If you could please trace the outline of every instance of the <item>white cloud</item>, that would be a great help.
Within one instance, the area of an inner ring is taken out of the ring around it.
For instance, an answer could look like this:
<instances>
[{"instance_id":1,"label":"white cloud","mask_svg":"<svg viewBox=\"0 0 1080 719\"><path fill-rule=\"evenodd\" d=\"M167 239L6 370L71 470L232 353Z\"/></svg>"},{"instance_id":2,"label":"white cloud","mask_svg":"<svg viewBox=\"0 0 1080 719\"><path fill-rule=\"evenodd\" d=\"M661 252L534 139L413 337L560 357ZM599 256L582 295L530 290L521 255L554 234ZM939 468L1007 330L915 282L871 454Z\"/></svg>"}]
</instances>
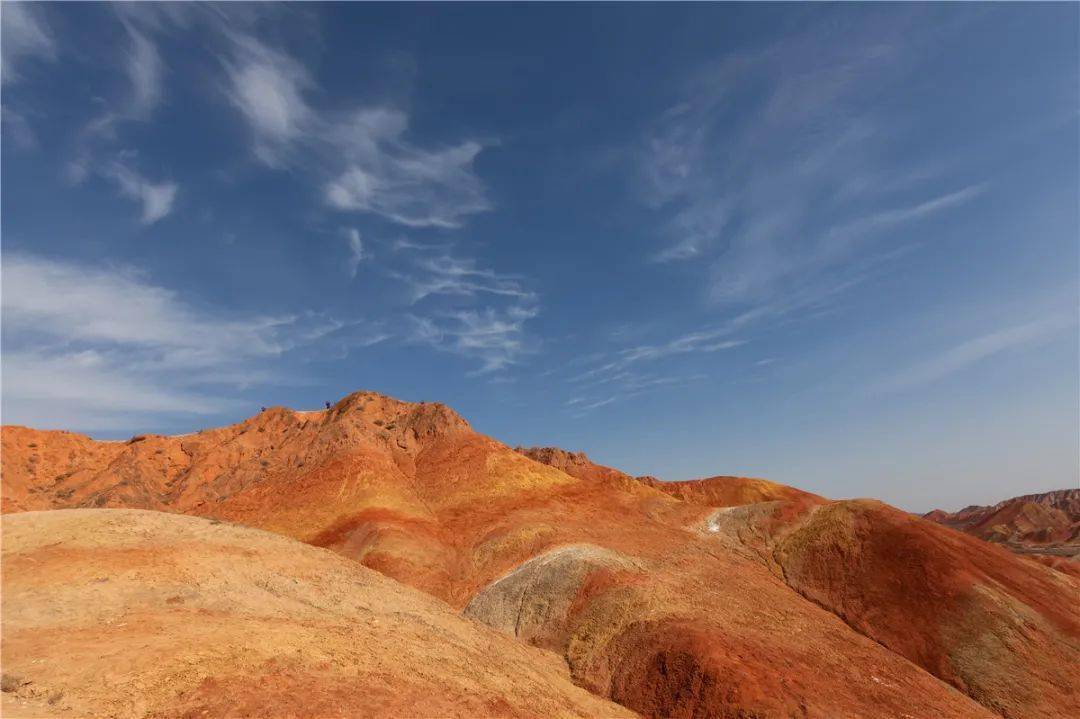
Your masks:
<instances>
[{"instance_id":1,"label":"white cloud","mask_svg":"<svg viewBox=\"0 0 1080 719\"><path fill-rule=\"evenodd\" d=\"M228 316L192 306L177 293L149 282L142 274L129 268L99 266L49 259L30 254L6 252L2 266L3 374L3 408L5 421L99 430L133 426L157 417L180 415L206 415L235 410L237 403L221 393L220 385L238 387L280 379L262 369L267 361L318 342L338 341L351 347L382 341L386 335L357 334L358 327L316 316Z\"/></svg>"},{"instance_id":2,"label":"white cloud","mask_svg":"<svg viewBox=\"0 0 1080 719\"><path fill-rule=\"evenodd\" d=\"M170 214L178 189L176 183L166 181L156 183L148 180L129 167L118 161L101 170L102 174L115 182L122 195L140 203L142 209L141 222L147 225L154 223Z\"/></svg>"},{"instance_id":3,"label":"white cloud","mask_svg":"<svg viewBox=\"0 0 1080 719\"><path fill-rule=\"evenodd\" d=\"M2 83L7 84L20 80L19 68L25 59L32 58L47 60L55 60L57 55L57 44L44 16L44 5L26 2L5 2L0 5L0 45L2 45L2 57L0 61Z\"/></svg>"},{"instance_id":4,"label":"white cloud","mask_svg":"<svg viewBox=\"0 0 1080 719\"><path fill-rule=\"evenodd\" d=\"M408 116L393 108L367 107L344 113L317 110L308 99L319 89L306 68L288 54L269 47L250 34L229 33L231 51L223 61L229 81L227 89L229 100L241 113L252 132L256 157L271 167L300 167L315 177L327 205L341 211L374 214L406 227L461 227L466 216L491 209L485 190L472 165L484 146L473 139L437 149L422 148L408 139Z\"/></svg>"},{"instance_id":5,"label":"white cloud","mask_svg":"<svg viewBox=\"0 0 1080 719\"><path fill-rule=\"evenodd\" d=\"M240 34L232 34L232 56L224 61L229 83L228 96L232 104L241 112L253 133L256 155L268 165L278 166L284 163L287 155L297 151L292 145L318 132L317 119L302 94L314 85L305 69L289 56L269 48L252 37Z\"/></svg>"},{"instance_id":6,"label":"white cloud","mask_svg":"<svg viewBox=\"0 0 1080 719\"><path fill-rule=\"evenodd\" d=\"M164 382L156 382L126 368L113 356L92 350L65 353L16 350L4 352L2 361L4 378L3 412L5 423L15 422L42 428L77 428L96 431L130 428L132 419L160 415L214 415L239 408L237 402L214 395L171 386Z\"/></svg>"},{"instance_id":7,"label":"white cloud","mask_svg":"<svg viewBox=\"0 0 1080 719\"><path fill-rule=\"evenodd\" d=\"M214 364L230 356L247 357L280 353L284 347L279 331L294 324L295 317L266 317L226 320L202 314L186 304L176 292L152 284L133 269L92 266L8 252L2 265L4 330L48 337L58 341L98 343L168 351L174 360L182 359L191 365Z\"/></svg>"},{"instance_id":8,"label":"white cloud","mask_svg":"<svg viewBox=\"0 0 1080 719\"><path fill-rule=\"evenodd\" d=\"M961 343L929 359L912 366L874 388L880 392L898 392L912 389L936 382L989 358L1007 351L1033 346L1050 339L1076 326L1076 317L1062 314L1008 327Z\"/></svg>"},{"instance_id":9,"label":"white cloud","mask_svg":"<svg viewBox=\"0 0 1080 719\"><path fill-rule=\"evenodd\" d=\"M365 260L366 256L364 246L359 231L354 228L346 228L344 231L348 245L350 254L347 262L347 266L351 278L356 278L360 263Z\"/></svg>"},{"instance_id":10,"label":"white cloud","mask_svg":"<svg viewBox=\"0 0 1080 719\"><path fill-rule=\"evenodd\" d=\"M704 205L688 207L676 213L665 232L678 238L654 255L652 259L661 263L690 260L705 255L727 227L731 212L727 202L721 198Z\"/></svg>"}]
</instances>

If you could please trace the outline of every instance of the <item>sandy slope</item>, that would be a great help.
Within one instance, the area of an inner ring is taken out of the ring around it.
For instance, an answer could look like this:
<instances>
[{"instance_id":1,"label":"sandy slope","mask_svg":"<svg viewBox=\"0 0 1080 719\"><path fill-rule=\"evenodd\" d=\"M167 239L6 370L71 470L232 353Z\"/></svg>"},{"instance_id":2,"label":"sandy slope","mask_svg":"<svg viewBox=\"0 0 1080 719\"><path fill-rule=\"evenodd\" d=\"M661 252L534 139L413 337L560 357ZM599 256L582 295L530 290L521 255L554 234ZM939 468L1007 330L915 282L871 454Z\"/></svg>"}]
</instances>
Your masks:
<instances>
[{"instance_id":1,"label":"sandy slope","mask_svg":"<svg viewBox=\"0 0 1080 719\"><path fill-rule=\"evenodd\" d=\"M211 716L470 717L629 716L629 712L573 686L559 658L510 639L452 612L444 603L326 551L262 531L204 519L146 511L82 509L8 515L3 523L3 669L8 687L18 685L17 691L3 693L3 716Z\"/></svg>"}]
</instances>

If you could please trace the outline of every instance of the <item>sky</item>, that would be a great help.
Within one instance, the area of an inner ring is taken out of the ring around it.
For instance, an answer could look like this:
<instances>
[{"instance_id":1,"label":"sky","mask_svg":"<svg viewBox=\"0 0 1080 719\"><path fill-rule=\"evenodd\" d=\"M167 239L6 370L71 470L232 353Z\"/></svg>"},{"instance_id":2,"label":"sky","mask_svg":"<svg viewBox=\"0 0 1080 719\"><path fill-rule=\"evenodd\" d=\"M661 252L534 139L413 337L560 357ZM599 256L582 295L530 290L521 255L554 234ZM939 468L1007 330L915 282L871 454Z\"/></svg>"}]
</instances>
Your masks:
<instances>
[{"instance_id":1,"label":"sky","mask_svg":"<svg viewBox=\"0 0 1080 719\"><path fill-rule=\"evenodd\" d=\"M1020 494L1080 486L1080 170L1078 4L117 4L30 4L2 3L2 422L75 430L108 440L145 432L180 433L235 422L273 404L308 410L362 388L413 401L444 401L482 431L510 444L563 446L632 473L679 479L729 474L765 477L833 497L876 497L911 511L989 503Z\"/></svg>"}]
</instances>

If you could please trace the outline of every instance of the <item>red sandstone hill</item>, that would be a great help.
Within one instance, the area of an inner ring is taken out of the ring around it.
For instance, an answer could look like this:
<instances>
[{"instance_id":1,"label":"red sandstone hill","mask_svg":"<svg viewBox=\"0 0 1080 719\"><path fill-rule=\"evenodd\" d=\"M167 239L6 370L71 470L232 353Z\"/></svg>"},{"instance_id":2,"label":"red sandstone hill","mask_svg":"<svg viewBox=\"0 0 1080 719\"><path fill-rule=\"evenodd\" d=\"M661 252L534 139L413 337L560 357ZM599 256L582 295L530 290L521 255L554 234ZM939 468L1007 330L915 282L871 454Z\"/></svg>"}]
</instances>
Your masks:
<instances>
[{"instance_id":1,"label":"red sandstone hill","mask_svg":"<svg viewBox=\"0 0 1080 719\"><path fill-rule=\"evenodd\" d=\"M556 451L520 453L471 429L466 421L441 404L407 404L373 393L355 393L323 413L272 408L240 424L181 437L142 436L125 443L96 442L78 434L3 428L3 511L76 507L135 508L196 515L255 527L325 548L435 597L471 619L561 658L573 684L646 716L875 717L1071 717L1080 700L1080 627L1076 621L1080 581L965 535L872 501L835 502L766 481L724 477L671 484L626 475ZM3 664L32 665L30 646L43 646L52 634L50 621L24 623L19 641L12 644L8 617L27 613L31 594L11 602L5 586ZM396 708L407 717L465 713L514 717L520 693L479 709L450 692ZM269 680L237 659L213 655L234 677L228 692L250 697ZM319 665L290 664L297 672L347 673L354 658L329 652ZM492 676L492 669L454 663L445 680L462 687ZM283 629L268 621L265 661L287 661ZM132 591L124 610L172 616L146 593ZM571 715L582 699L555 685L543 700ZM318 588L352 602L353 581L328 577ZM432 652L466 641L442 630L426 634ZM138 664L127 677L133 686L154 687L150 665ZM158 706L158 714L180 714L186 698L177 696ZM236 550L255 566L268 561L261 554ZM205 705L212 716L229 713L221 702ZM185 666L198 667L201 658L185 654ZM489 652L497 658L504 650L492 641Z\"/></svg>"}]
</instances>

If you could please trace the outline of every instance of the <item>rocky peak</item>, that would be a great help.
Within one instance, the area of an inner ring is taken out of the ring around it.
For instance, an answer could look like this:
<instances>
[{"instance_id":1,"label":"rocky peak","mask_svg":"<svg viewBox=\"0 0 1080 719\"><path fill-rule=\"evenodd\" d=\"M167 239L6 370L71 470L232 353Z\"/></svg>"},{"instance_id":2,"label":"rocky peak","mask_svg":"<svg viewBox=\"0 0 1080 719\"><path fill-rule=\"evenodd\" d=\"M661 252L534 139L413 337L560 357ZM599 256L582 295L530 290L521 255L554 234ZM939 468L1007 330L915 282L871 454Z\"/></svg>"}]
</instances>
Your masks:
<instances>
[{"instance_id":1,"label":"rocky peak","mask_svg":"<svg viewBox=\"0 0 1080 719\"><path fill-rule=\"evenodd\" d=\"M527 447L517 446L515 451L533 460L556 468L565 471L571 467L590 467L595 465L584 452L573 452L556 447Z\"/></svg>"}]
</instances>

